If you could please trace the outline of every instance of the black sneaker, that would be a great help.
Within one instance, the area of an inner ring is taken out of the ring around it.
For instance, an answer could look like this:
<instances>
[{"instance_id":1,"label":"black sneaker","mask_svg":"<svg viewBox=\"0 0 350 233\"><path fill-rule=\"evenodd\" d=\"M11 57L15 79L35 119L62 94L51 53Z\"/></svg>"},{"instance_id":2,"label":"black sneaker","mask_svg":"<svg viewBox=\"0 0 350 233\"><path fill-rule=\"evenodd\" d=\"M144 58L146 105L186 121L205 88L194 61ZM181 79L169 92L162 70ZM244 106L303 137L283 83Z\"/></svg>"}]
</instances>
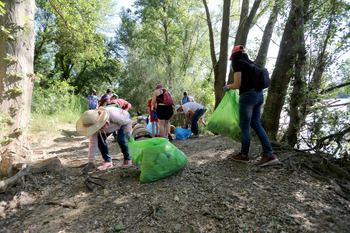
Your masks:
<instances>
[{"instance_id":1,"label":"black sneaker","mask_svg":"<svg viewBox=\"0 0 350 233\"><path fill-rule=\"evenodd\" d=\"M172 141L173 139L171 135L172 134L168 134L168 137L169 141Z\"/></svg>"}]
</instances>

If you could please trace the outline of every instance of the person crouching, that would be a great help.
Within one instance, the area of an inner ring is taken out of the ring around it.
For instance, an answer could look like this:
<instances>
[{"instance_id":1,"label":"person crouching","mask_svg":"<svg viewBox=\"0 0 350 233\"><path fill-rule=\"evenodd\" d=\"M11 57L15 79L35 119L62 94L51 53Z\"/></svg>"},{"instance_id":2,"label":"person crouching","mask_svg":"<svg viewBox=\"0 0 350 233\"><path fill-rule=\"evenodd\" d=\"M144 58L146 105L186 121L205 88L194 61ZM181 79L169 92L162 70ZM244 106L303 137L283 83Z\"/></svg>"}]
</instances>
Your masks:
<instances>
[{"instance_id":1,"label":"person crouching","mask_svg":"<svg viewBox=\"0 0 350 233\"><path fill-rule=\"evenodd\" d=\"M104 160L101 166L98 167L99 170L104 170L109 167L112 167L113 165L111 157L109 153L108 146L106 140L109 135L114 132L119 130L123 125L125 128L125 132L126 132L123 136L123 142L119 144L124 157L124 161L122 165L123 168L131 167L132 160L129 154L129 151L127 143L127 139L133 136L131 135L132 125L132 121L128 112L122 109L118 108L99 108L97 109L89 110L85 111L79 119L76 124L76 129L78 133L85 136L89 136L89 148L88 157L89 163L83 168L83 172L86 173L93 167L93 163L95 159L97 148L99 149Z\"/></svg>"}]
</instances>

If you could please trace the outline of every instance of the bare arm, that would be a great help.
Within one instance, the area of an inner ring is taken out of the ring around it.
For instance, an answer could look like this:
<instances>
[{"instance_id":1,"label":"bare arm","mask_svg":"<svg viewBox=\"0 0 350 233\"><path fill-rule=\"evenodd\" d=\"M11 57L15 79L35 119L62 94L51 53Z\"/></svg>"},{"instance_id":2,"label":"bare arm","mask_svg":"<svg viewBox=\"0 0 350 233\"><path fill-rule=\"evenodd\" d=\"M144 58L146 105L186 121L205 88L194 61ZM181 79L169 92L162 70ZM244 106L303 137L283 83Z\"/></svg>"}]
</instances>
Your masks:
<instances>
[{"instance_id":1,"label":"bare arm","mask_svg":"<svg viewBox=\"0 0 350 233\"><path fill-rule=\"evenodd\" d=\"M153 109L155 107L157 95L157 90L153 92L151 105L151 109Z\"/></svg>"},{"instance_id":2,"label":"bare arm","mask_svg":"<svg viewBox=\"0 0 350 233\"><path fill-rule=\"evenodd\" d=\"M240 72L235 72L234 75L234 83L228 85L229 89L239 89L241 86L241 77L242 73Z\"/></svg>"},{"instance_id":3,"label":"bare arm","mask_svg":"<svg viewBox=\"0 0 350 233\"><path fill-rule=\"evenodd\" d=\"M188 121L190 121L194 115L195 113L195 112L191 110L187 111L189 112L189 117Z\"/></svg>"}]
</instances>

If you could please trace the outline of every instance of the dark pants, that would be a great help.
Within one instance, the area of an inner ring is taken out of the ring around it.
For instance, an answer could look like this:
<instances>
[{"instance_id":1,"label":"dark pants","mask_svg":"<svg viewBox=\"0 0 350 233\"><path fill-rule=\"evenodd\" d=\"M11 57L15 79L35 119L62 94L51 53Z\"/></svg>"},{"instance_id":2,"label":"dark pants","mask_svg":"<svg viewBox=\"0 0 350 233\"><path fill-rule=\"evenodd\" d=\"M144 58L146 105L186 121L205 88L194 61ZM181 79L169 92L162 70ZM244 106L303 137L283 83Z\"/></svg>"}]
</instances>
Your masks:
<instances>
[{"instance_id":1,"label":"dark pants","mask_svg":"<svg viewBox=\"0 0 350 233\"><path fill-rule=\"evenodd\" d=\"M113 136L116 135L117 141L120 147L124 157L124 160L131 160L131 158L129 154L129 151L127 143L125 128L125 126L124 124L118 131L118 133L114 132L113 131ZM109 154L109 152L106 140L110 133L106 134L102 133L100 134L98 134L98 147L101 153L104 160L108 162L111 162L112 160ZM102 135L102 139L101 137L100 135Z\"/></svg>"},{"instance_id":2,"label":"dark pants","mask_svg":"<svg viewBox=\"0 0 350 233\"><path fill-rule=\"evenodd\" d=\"M197 135L199 134L198 123L199 118L205 113L207 109L203 108L201 109L197 109L191 120L191 130L193 133L193 134Z\"/></svg>"}]
</instances>

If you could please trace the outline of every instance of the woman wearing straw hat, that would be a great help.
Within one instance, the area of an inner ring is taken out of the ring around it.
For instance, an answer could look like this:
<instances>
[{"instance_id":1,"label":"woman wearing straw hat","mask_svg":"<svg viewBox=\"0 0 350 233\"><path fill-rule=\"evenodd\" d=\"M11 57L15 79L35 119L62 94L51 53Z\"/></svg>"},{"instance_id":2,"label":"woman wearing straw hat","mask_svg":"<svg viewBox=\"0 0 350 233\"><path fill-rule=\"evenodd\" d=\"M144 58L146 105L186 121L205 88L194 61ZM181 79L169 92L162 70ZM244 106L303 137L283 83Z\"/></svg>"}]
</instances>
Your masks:
<instances>
[{"instance_id":1,"label":"woman wearing straw hat","mask_svg":"<svg viewBox=\"0 0 350 233\"><path fill-rule=\"evenodd\" d=\"M122 138L123 139L121 143L118 143L124 156L124 161L122 165L123 169L131 166L132 162L127 144L127 139L131 138L132 121L128 112L122 109L113 107L111 108L101 108L90 110L85 111L79 119L76 124L76 129L78 133L85 136L89 136L89 151L88 156L89 162L85 168L84 166L83 172L86 173L92 168L96 153L98 147L100 151L104 160L103 164L97 168L100 170L104 170L109 167L113 167L111 156L110 156L106 140L109 135L114 132L119 130L121 127L125 127L125 133Z\"/></svg>"}]
</instances>

